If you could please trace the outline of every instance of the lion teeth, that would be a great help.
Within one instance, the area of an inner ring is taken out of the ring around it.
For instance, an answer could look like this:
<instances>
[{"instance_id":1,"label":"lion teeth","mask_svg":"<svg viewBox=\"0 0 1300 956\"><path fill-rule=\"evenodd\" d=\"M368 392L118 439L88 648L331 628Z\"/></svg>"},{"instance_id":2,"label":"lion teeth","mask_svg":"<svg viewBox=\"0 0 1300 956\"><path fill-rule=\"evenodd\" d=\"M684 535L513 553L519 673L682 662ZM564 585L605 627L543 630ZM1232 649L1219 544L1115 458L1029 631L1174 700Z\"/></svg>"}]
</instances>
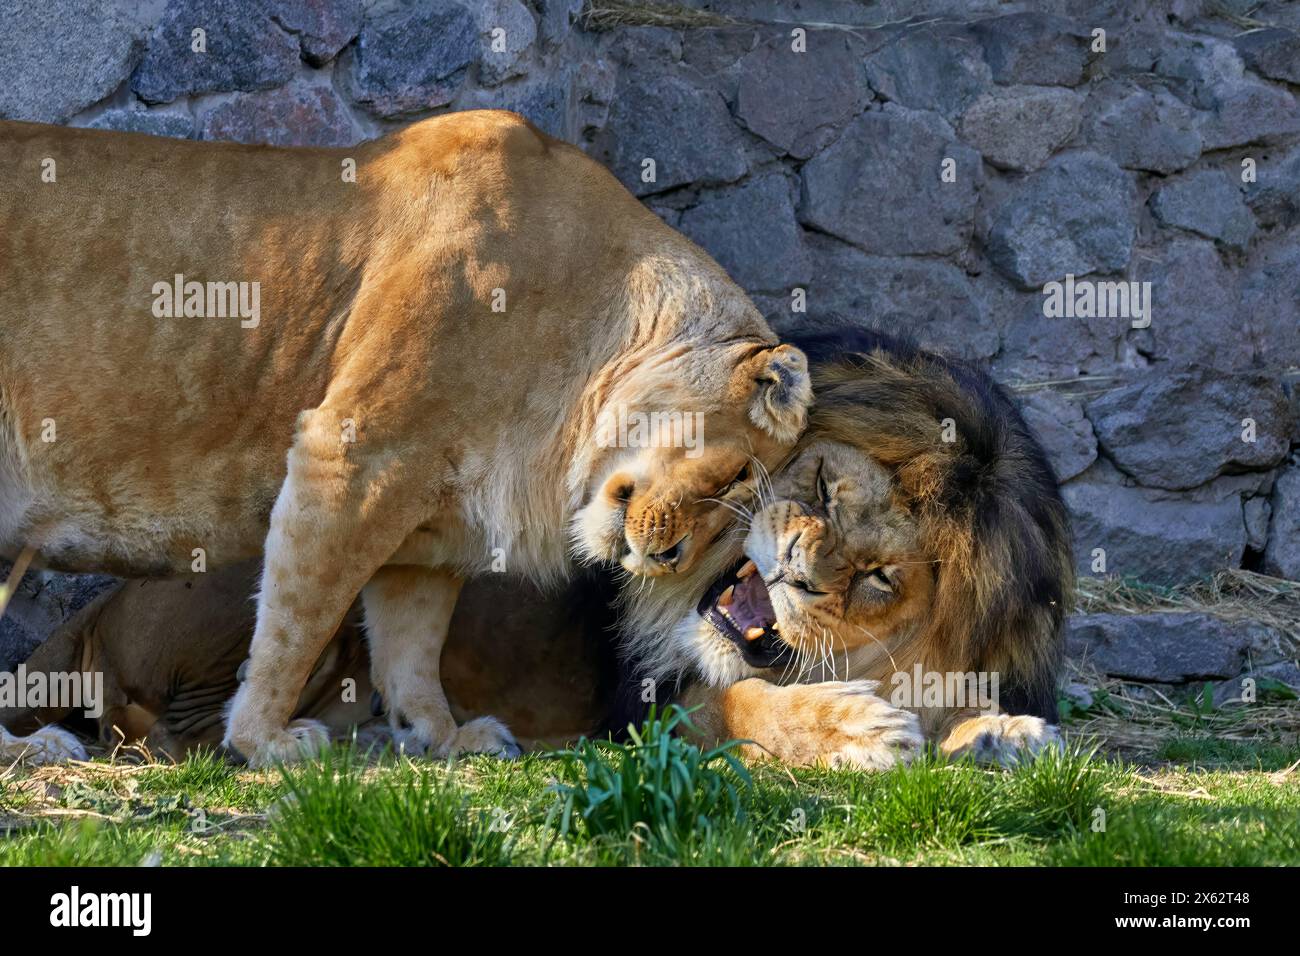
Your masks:
<instances>
[{"instance_id":1,"label":"lion teeth","mask_svg":"<svg viewBox=\"0 0 1300 956\"><path fill-rule=\"evenodd\" d=\"M722 593L719 597L717 603L721 607L727 607L731 605L734 595L734 585L729 585Z\"/></svg>"},{"instance_id":2,"label":"lion teeth","mask_svg":"<svg viewBox=\"0 0 1300 956\"><path fill-rule=\"evenodd\" d=\"M745 579L757 571L756 563L752 560L749 560L737 573L738 579L743 580Z\"/></svg>"},{"instance_id":3,"label":"lion teeth","mask_svg":"<svg viewBox=\"0 0 1300 956\"><path fill-rule=\"evenodd\" d=\"M762 637L765 633L765 629L757 626L752 626L746 630L744 636L747 641L753 641Z\"/></svg>"}]
</instances>

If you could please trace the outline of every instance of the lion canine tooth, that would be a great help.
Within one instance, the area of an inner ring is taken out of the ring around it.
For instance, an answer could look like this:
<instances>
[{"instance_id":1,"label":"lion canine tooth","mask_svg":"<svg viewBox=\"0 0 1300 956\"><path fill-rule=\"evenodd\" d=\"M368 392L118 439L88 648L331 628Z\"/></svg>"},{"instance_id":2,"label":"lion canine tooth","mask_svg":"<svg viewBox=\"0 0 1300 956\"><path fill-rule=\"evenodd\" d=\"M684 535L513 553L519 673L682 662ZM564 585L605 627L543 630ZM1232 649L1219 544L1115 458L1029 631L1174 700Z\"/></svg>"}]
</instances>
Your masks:
<instances>
[{"instance_id":1,"label":"lion canine tooth","mask_svg":"<svg viewBox=\"0 0 1300 956\"><path fill-rule=\"evenodd\" d=\"M766 631L763 627L753 626L746 630L744 636L747 641L753 641L762 637Z\"/></svg>"},{"instance_id":2,"label":"lion canine tooth","mask_svg":"<svg viewBox=\"0 0 1300 956\"><path fill-rule=\"evenodd\" d=\"M721 607L727 607L731 605L734 593L734 585L729 585L722 593L719 597L717 603Z\"/></svg>"},{"instance_id":3,"label":"lion canine tooth","mask_svg":"<svg viewBox=\"0 0 1300 956\"><path fill-rule=\"evenodd\" d=\"M757 571L756 563L752 560L749 560L737 573L737 577L742 580L745 579Z\"/></svg>"}]
</instances>

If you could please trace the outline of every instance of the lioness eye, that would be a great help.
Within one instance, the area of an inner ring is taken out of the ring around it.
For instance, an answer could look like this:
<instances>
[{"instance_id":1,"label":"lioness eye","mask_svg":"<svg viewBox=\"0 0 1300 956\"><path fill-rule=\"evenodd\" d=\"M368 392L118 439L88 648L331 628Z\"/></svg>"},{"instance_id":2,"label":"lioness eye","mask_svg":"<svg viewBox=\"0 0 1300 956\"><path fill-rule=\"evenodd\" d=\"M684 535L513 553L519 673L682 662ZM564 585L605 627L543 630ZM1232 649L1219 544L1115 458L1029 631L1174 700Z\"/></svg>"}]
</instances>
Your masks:
<instances>
[{"instance_id":1,"label":"lioness eye","mask_svg":"<svg viewBox=\"0 0 1300 956\"><path fill-rule=\"evenodd\" d=\"M720 493L724 495L732 490L738 485L748 480L749 476L749 466L747 462L732 480L725 485Z\"/></svg>"}]
</instances>

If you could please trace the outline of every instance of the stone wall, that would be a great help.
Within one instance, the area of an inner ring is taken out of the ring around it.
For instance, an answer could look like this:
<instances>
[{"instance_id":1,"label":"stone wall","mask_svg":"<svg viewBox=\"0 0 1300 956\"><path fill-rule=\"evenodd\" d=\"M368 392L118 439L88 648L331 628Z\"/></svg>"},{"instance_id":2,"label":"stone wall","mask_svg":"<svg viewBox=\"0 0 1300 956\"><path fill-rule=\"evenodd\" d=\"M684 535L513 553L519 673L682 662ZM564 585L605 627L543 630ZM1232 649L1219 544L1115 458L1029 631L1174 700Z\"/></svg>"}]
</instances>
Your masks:
<instances>
[{"instance_id":1,"label":"stone wall","mask_svg":"<svg viewBox=\"0 0 1300 956\"><path fill-rule=\"evenodd\" d=\"M1050 452L1074 517L1081 574L1114 574L1166 585L1241 567L1300 580L1300 375L1300 4L1243 0L882 2L731 0L692 4L665 18L571 0L147 0L0 0L0 116L184 137L348 146L438 111L509 107L602 160L652 209L710 251L753 296L779 330L846 322L871 323L986 363L1017 393ZM1083 282L1150 282L1150 315L1049 314L1047 286L1070 275ZM0 658L67 609L47 595L83 592L52 576L33 576L0 635ZM1151 680L1235 675L1255 644L1215 633L1200 661L1159 661L1130 675ZM1075 650L1104 646L1118 625L1087 618L1071 631Z\"/></svg>"}]
</instances>

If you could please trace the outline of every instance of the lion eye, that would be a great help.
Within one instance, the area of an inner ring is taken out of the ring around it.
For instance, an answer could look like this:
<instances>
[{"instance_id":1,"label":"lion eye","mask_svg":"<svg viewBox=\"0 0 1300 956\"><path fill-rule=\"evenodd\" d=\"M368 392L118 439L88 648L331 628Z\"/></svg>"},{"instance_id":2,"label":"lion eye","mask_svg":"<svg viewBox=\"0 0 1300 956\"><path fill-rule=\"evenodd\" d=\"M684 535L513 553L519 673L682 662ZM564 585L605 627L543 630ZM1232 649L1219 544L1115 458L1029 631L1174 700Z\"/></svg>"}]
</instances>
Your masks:
<instances>
[{"instance_id":1,"label":"lion eye","mask_svg":"<svg viewBox=\"0 0 1300 956\"><path fill-rule=\"evenodd\" d=\"M868 585L880 591L891 594L894 592L894 584L883 568L879 567L865 573L864 577Z\"/></svg>"},{"instance_id":2,"label":"lion eye","mask_svg":"<svg viewBox=\"0 0 1300 956\"><path fill-rule=\"evenodd\" d=\"M829 489L824 476L824 461L819 463L816 480L816 490L820 504L825 508L829 507L830 497Z\"/></svg>"}]
</instances>

